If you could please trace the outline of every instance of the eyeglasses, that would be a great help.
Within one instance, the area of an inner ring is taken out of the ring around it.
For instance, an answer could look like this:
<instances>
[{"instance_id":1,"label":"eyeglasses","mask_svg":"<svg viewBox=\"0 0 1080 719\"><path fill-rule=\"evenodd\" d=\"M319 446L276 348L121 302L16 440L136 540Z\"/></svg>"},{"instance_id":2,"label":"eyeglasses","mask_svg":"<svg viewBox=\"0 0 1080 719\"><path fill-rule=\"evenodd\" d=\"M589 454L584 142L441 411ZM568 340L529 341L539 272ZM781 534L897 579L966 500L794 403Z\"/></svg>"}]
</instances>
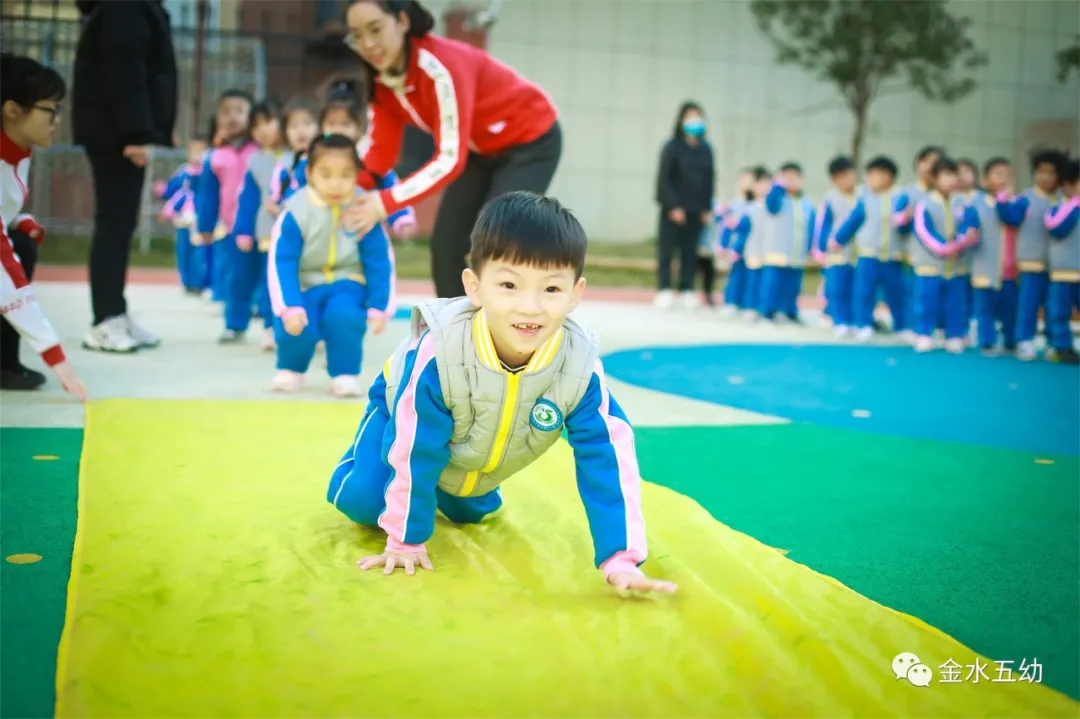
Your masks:
<instances>
[{"instance_id":1,"label":"eyeglasses","mask_svg":"<svg viewBox=\"0 0 1080 719\"><path fill-rule=\"evenodd\" d=\"M56 124L59 120L59 118L63 108L58 104L54 106L33 105L32 108L51 114L51 123Z\"/></svg>"}]
</instances>

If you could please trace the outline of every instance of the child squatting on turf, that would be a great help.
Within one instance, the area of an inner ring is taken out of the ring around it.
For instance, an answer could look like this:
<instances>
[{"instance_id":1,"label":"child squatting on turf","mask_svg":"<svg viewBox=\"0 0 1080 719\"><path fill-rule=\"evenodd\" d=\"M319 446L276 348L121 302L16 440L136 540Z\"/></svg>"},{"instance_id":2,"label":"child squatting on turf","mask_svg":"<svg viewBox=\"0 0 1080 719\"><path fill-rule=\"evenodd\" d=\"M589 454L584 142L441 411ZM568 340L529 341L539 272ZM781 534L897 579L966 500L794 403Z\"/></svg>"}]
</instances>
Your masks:
<instances>
[{"instance_id":1,"label":"child squatting on turf","mask_svg":"<svg viewBox=\"0 0 1080 719\"><path fill-rule=\"evenodd\" d=\"M414 308L410 337L395 351L369 389L369 402L354 440L332 474L326 498L355 523L381 527L388 535L384 553L359 560L363 570L380 566L390 575L397 566L414 575L416 566L434 568L423 544L434 534L436 508L454 523L476 523L502 506L498 485L533 462L557 441L565 427L575 458L577 482L593 538L596 565L611 585L623 590L675 592L675 584L648 578L638 569L648 555L632 426L608 390L595 336L566 317L578 304L586 283L582 273L588 240L575 217L554 199L515 191L492 200L481 212L471 236L470 267L462 273L467 297L426 301Z\"/></svg>"}]
</instances>

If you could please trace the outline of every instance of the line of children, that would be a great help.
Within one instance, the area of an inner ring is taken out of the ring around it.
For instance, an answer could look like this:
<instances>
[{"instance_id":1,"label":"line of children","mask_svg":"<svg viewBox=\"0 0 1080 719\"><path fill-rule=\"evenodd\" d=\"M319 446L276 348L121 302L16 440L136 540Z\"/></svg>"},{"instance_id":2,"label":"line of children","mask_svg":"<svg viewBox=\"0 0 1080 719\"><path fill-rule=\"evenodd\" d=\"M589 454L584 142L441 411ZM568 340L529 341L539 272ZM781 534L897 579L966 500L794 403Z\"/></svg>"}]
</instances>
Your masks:
<instances>
[{"instance_id":1,"label":"line of children","mask_svg":"<svg viewBox=\"0 0 1080 719\"><path fill-rule=\"evenodd\" d=\"M823 267L827 310L836 334L869 341L880 328L873 313L882 298L890 311L892 333L922 352L933 350L935 333L943 332L947 351L964 352L970 340L988 356L1014 352L1023 361L1037 357L1034 341L1040 312L1046 312L1048 359L1074 363L1076 355L1068 327L1076 263L1069 243L1071 207L1058 191L1069 191L1073 164L1057 151L1040 151L1032 157L1033 186L1016 197L1010 193L1011 168L1004 158L991 158L980 176L972 160L952 161L939 146L927 146L916 155L917 181L904 188L894 187L898 167L887 157L875 157L866 167L866 184L856 190L856 170L848 158L835 158L828 167L832 187L817 209L807 258L802 230L814 212L800 196L801 172L790 162L766 190L756 186L750 196L758 198L739 210L723 209L718 253L730 265L725 296L728 314L740 309L751 319L772 319L779 312L797 318L793 301L806 260ZM1050 285L1058 278L1055 311L1050 311ZM765 169L757 167L753 173L760 183Z\"/></svg>"}]
</instances>

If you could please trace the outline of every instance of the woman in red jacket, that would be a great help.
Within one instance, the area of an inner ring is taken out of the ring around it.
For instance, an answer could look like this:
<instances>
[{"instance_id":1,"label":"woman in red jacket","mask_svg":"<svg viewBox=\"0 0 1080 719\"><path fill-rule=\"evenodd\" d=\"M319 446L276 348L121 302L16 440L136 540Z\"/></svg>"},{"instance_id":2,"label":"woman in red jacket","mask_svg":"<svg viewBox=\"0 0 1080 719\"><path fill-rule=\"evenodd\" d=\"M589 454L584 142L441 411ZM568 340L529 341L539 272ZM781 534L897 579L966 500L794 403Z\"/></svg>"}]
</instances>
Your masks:
<instances>
[{"instance_id":1,"label":"woman in red jacket","mask_svg":"<svg viewBox=\"0 0 1080 719\"><path fill-rule=\"evenodd\" d=\"M397 163L406 124L416 126L432 135L437 153L429 162L391 188L359 200L345 215L346 221L362 233L400 209L445 189L431 239L432 272L438 297L456 297L464 294L462 279L473 226L482 206L490 199L517 190L545 193L556 171L562 143L556 110L544 91L480 49L431 34L435 19L418 2L399 0L357 0L347 9L348 45L360 56L366 75L372 117L368 148L362 160L367 170L382 177Z\"/></svg>"}]
</instances>

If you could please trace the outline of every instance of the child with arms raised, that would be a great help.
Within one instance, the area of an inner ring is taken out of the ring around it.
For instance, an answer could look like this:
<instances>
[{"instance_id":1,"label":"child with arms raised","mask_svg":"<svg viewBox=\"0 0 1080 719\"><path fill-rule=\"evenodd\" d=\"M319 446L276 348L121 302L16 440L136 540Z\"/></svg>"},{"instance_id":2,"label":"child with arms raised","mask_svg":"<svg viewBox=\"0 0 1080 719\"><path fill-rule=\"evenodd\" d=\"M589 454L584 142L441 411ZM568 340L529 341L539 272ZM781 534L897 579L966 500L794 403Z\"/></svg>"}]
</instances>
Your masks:
<instances>
[{"instance_id":1,"label":"child with arms raised","mask_svg":"<svg viewBox=\"0 0 1080 719\"><path fill-rule=\"evenodd\" d=\"M471 237L470 266L462 275L467 297L427 301L414 309L411 336L399 347L369 389L369 403L356 436L331 477L327 499L354 522L382 527L389 535L384 553L359 560L362 569L403 567L408 575L433 566L424 545L434 532L436 509L458 523L476 523L502 506L498 485L533 462L558 440L564 426L575 455L578 485L593 537L596 564L610 584L621 589L675 591L675 585L646 577L639 568L647 556L637 463L631 426L608 390L596 338L566 317L578 303L586 283L582 274L587 242L582 225L554 199L515 191L492 200L481 212Z\"/></svg>"},{"instance_id":2,"label":"child with arms raised","mask_svg":"<svg viewBox=\"0 0 1080 719\"><path fill-rule=\"evenodd\" d=\"M362 237L346 229L341 220L341 209L357 196L356 177L360 162L354 141L342 135L318 136L309 147L308 184L288 198L273 230L268 267L270 294L275 316L275 336L277 343L277 372L270 387L277 391L298 391L320 340L325 342L332 394L340 397L361 396L359 380L364 336L369 327L376 335L384 329L388 316L393 313L393 266L388 239L381 224Z\"/></svg>"},{"instance_id":3,"label":"child with arms raised","mask_svg":"<svg viewBox=\"0 0 1080 719\"><path fill-rule=\"evenodd\" d=\"M251 321L251 308L254 303L264 324L264 331L261 343L262 350L272 351L274 346L272 315L267 283L267 255L274 218L270 211L271 194L274 171L284 153L278 107L269 101L256 104L251 113L250 134L259 149L250 156L239 196L235 230L236 250L229 287L230 294L225 313L226 329L218 341L224 344L238 343L243 339Z\"/></svg>"}]
</instances>

